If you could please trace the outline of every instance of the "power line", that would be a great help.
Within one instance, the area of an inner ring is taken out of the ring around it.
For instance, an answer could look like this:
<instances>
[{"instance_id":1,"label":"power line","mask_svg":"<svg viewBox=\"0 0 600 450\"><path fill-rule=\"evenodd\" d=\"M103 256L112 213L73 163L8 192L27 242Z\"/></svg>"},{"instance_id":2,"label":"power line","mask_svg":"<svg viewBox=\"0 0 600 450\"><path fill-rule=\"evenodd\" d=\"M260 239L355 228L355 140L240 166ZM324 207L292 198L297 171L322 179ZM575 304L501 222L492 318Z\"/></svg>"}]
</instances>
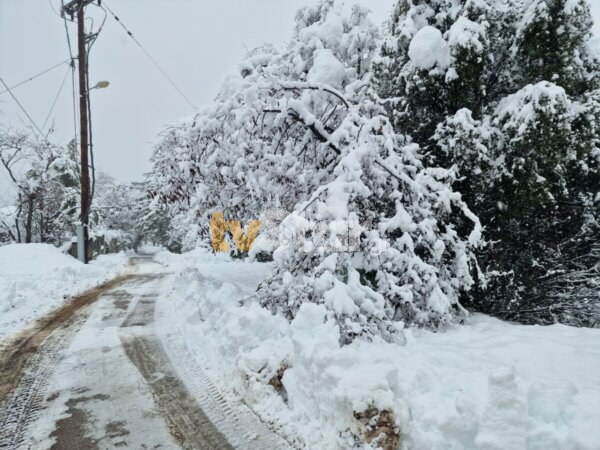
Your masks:
<instances>
[{"instance_id":1,"label":"power line","mask_svg":"<svg viewBox=\"0 0 600 450\"><path fill-rule=\"evenodd\" d=\"M70 58L71 77L72 87L73 116L74 134L74 144L77 145L78 130L77 125L77 98L75 76L75 61L73 55L69 31L66 16L63 14L62 16L64 25L69 52ZM64 0L61 0L61 12L64 8Z\"/></svg>"},{"instance_id":2,"label":"power line","mask_svg":"<svg viewBox=\"0 0 600 450\"><path fill-rule=\"evenodd\" d=\"M0 76L0 82L2 83L13 99L27 117L39 134L42 139L44 138L43 133L19 101L8 86Z\"/></svg>"},{"instance_id":3,"label":"power line","mask_svg":"<svg viewBox=\"0 0 600 450\"><path fill-rule=\"evenodd\" d=\"M61 17L61 15L57 12L52 4L52 0L48 0L49 2L50 7L54 14L58 16L59 17Z\"/></svg>"},{"instance_id":4,"label":"power line","mask_svg":"<svg viewBox=\"0 0 600 450\"><path fill-rule=\"evenodd\" d=\"M57 93L52 104L50 109L45 119L41 128L44 129L54 109L58 99L61 93L68 76L71 68L67 68L67 71L64 76Z\"/></svg>"},{"instance_id":5,"label":"power line","mask_svg":"<svg viewBox=\"0 0 600 450\"><path fill-rule=\"evenodd\" d=\"M166 72L150 54L127 28L104 1L102 7L107 9L108 11L124 30L140 48L155 66L162 74L172 86L191 107L196 111L197 108L182 91L169 76Z\"/></svg>"},{"instance_id":6,"label":"power line","mask_svg":"<svg viewBox=\"0 0 600 450\"><path fill-rule=\"evenodd\" d=\"M67 63L71 60L69 59L62 61L51 67L41 72L18 83L13 86L10 87L10 89L14 90L14 89L35 79L51 71L56 68L61 66L63 64ZM0 91L0 95L5 94L3 93L9 92L9 88L7 88L7 89L1 92Z\"/></svg>"}]
</instances>

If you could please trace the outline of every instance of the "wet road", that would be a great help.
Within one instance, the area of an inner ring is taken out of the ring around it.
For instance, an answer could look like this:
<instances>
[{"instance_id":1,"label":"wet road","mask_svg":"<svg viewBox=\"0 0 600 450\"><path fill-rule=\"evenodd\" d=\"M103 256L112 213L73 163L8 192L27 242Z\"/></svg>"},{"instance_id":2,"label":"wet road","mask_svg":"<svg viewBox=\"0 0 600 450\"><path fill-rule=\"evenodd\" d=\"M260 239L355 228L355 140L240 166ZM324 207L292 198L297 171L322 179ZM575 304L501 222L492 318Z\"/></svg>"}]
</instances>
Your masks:
<instances>
[{"instance_id":1,"label":"wet road","mask_svg":"<svg viewBox=\"0 0 600 450\"><path fill-rule=\"evenodd\" d=\"M156 301L165 293L166 280L171 276L148 256L133 259L135 268L131 273L75 299L14 339L0 358L0 449L107 449L122 448L143 449L175 449L286 448L285 444L248 413L238 414L241 405L229 405L207 380L198 392L191 393L172 363L173 353L180 353L177 357L180 365L187 357L175 349L168 353L156 333L154 323ZM189 376L197 383L205 378L200 368ZM207 413L205 404L212 404L212 410Z\"/></svg>"}]
</instances>

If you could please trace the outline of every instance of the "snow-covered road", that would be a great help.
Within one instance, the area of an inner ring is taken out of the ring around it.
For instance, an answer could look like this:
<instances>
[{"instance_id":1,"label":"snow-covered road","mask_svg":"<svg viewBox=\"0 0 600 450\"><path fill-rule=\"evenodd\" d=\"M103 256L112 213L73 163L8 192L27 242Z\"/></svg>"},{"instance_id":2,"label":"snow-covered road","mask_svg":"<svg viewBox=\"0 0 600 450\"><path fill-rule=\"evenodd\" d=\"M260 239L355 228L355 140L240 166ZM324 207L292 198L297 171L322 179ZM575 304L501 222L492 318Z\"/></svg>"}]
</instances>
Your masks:
<instances>
[{"instance_id":1,"label":"snow-covered road","mask_svg":"<svg viewBox=\"0 0 600 450\"><path fill-rule=\"evenodd\" d=\"M19 345L28 347L18 357L26 359L26 369L0 397L0 449L73 449L152 448L173 449L286 448L285 442L275 435L242 404L224 398L200 368L186 356L186 343L178 340L176 334L158 333L155 326L155 304L164 294L170 274L150 257L133 258L139 270L97 294L95 299L62 315L51 330L38 329L21 338ZM11 367L21 371L11 358L16 358L14 351L12 357L0 356L0 371Z\"/></svg>"}]
</instances>

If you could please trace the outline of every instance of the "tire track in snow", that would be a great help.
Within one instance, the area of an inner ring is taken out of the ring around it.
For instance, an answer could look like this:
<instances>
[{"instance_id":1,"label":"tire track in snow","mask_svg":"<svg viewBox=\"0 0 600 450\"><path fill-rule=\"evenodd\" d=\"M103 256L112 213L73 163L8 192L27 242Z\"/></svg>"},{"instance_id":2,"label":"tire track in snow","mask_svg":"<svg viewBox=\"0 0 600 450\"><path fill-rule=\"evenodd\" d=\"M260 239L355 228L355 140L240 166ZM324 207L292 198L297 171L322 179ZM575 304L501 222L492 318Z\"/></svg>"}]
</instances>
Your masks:
<instances>
[{"instance_id":1,"label":"tire track in snow","mask_svg":"<svg viewBox=\"0 0 600 450\"><path fill-rule=\"evenodd\" d=\"M45 399L45 388L54 366L59 356L59 350L68 342L67 333L60 332L54 334L47 339L42 349L32 356L28 362L29 366L21 379L17 388L7 400L0 410L0 449L16 449L26 444L26 431L29 424L37 417Z\"/></svg>"},{"instance_id":2,"label":"tire track in snow","mask_svg":"<svg viewBox=\"0 0 600 450\"><path fill-rule=\"evenodd\" d=\"M55 365L59 359L61 350L67 346L70 340L84 323L89 313L88 307L103 294L123 283L136 275L123 275L71 299L68 303L41 319L31 328L27 329L3 347L0 361L0 449L18 449L26 445L26 433L28 425L37 417L45 401L44 390Z\"/></svg>"},{"instance_id":3,"label":"tire track in snow","mask_svg":"<svg viewBox=\"0 0 600 450\"><path fill-rule=\"evenodd\" d=\"M143 294L121 326L120 336L121 342L127 356L141 374L151 391L154 398L156 407L165 421L172 435L181 447L187 449L228 450L232 449L227 440L212 423L175 373L171 366L169 358L158 340L152 332L153 328L149 326L153 323L155 307L158 292ZM156 273L154 282L163 276Z\"/></svg>"},{"instance_id":4,"label":"tire track in snow","mask_svg":"<svg viewBox=\"0 0 600 450\"><path fill-rule=\"evenodd\" d=\"M227 438L233 447L242 450L284 450L293 448L286 440L271 429L246 405L240 401L226 397L216 386L201 366L197 356L187 345L183 332L175 327L169 330L169 334L161 337L161 341L175 369L189 390L202 406L203 410L210 419ZM159 314L172 315L166 308L173 307L165 302L159 302ZM178 323L174 316L173 324Z\"/></svg>"},{"instance_id":5,"label":"tire track in snow","mask_svg":"<svg viewBox=\"0 0 600 450\"><path fill-rule=\"evenodd\" d=\"M138 369L150 387L158 410L166 422L171 433L177 442L185 449L210 449L227 450L232 449L227 440L207 417L183 384L170 368L168 357L157 340L142 335L129 338L123 338L123 345L128 357Z\"/></svg>"},{"instance_id":6,"label":"tire track in snow","mask_svg":"<svg viewBox=\"0 0 600 450\"><path fill-rule=\"evenodd\" d=\"M173 436L182 447L188 449L205 449L282 450L290 448L287 442L270 430L241 402L233 404L223 396L187 350L183 336L176 334L170 335L166 342L161 342L157 336L151 334L152 329L147 326L153 321L158 294L146 294L141 298L122 325L120 337L128 358L138 369L152 391L157 407L164 418ZM185 382L179 378L182 374Z\"/></svg>"}]
</instances>

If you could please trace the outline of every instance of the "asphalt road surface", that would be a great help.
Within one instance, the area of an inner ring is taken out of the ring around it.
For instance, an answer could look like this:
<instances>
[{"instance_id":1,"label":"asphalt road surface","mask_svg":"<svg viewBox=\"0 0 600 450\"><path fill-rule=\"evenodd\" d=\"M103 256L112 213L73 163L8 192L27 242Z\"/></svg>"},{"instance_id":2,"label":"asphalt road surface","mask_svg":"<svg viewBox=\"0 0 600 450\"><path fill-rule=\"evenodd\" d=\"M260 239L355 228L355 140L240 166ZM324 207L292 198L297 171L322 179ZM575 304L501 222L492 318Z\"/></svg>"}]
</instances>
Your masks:
<instances>
[{"instance_id":1,"label":"asphalt road surface","mask_svg":"<svg viewBox=\"0 0 600 450\"><path fill-rule=\"evenodd\" d=\"M214 386L203 371L185 353L185 343L178 341L175 334L168 346L163 343L154 329L155 306L170 275L147 255L131 260L136 270L67 302L64 306L12 339L0 354L0 449L53 449L84 450L126 448L137 449L289 449L286 441L272 431L243 404L227 400Z\"/></svg>"}]
</instances>

